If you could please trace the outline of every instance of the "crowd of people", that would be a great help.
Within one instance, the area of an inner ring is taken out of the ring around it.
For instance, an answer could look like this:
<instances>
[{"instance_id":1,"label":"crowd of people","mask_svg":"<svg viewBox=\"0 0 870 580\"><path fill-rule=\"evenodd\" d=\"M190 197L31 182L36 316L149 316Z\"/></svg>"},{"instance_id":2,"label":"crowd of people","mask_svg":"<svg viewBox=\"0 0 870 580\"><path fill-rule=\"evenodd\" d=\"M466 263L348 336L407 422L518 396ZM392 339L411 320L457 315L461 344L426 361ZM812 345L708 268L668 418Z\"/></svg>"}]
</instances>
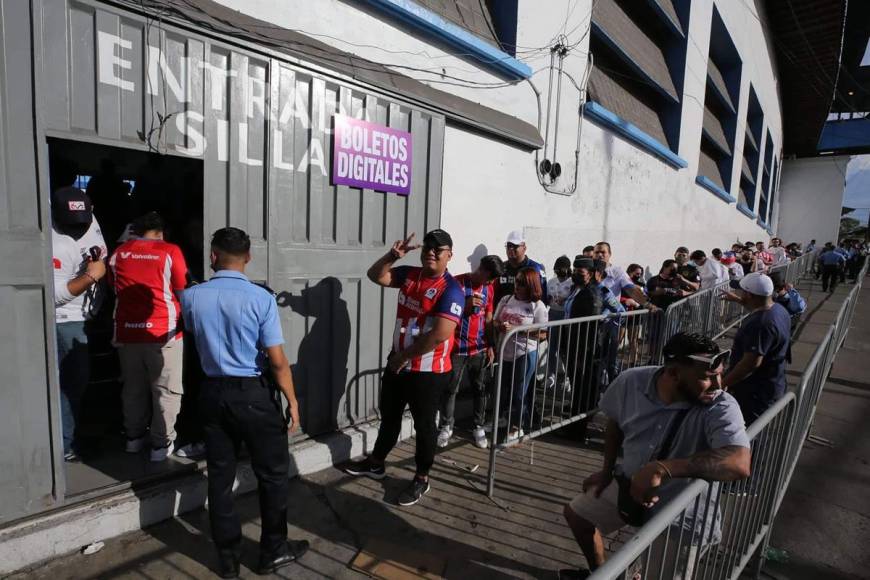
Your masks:
<instances>
[{"instance_id":1,"label":"crowd of people","mask_svg":"<svg viewBox=\"0 0 870 580\"><path fill-rule=\"evenodd\" d=\"M647 279L645 267L632 263L626 270L613 263L613 248L606 240L585 247L573 258L559 256L548 280L544 266L529 257L522 231L508 233L504 256L485 255L473 271L454 276L447 272L454 245L449 233L436 228L415 245L414 234L398 241L367 270L370 281L399 291L391 350L382 373L379 434L370 455L345 467L349 475L384 478L386 458L399 439L405 408L410 407L416 433L416 474L397 502L404 506L417 504L430 489L429 474L438 448L447 446L453 435L457 394L464 383L473 391L473 442L487 448L488 400L497 387L503 395L497 414L507 441L519 441L531 425L529 395L541 368L547 369L543 381L547 389L580 390L575 377L594 376L604 392L598 405L607 418L605 469L584 484L601 497L614 476L630 483L624 495L651 508L651 495L665 479L696 477L746 477L749 463L744 425L757 419L784 391L792 321L807 306L800 294L783 279L766 273L802 255L800 244L735 243L728 251L679 248ZM210 516L222 577L238 573L240 531L231 501L239 445L246 443L258 481L263 522L260 571L271 571L301 556L308 544L286 540L287 431L297 430L300 418L274 297L243 275L250 258L250 238L235 227L213 233L210 255L214 274L208 282L192 286L181 250L164 239L164 221L153 211L131 221L127 238L109 256L88 195L73 186L56 190L52 202L55 290L65 459L76 461L76 402L87 380L87 339L83 323L99 306L107 285L115 294L114 337L122 368L125 450L132 454L148 449L150 461L164 461L171 453L205 453L208 464ZM569 325L511 333L517 327L638 310L665 311L684 297L727 283L737 291L723 293L724 299L741 303L749 312L728 352L703 336L682 332L668 339L663 349L664 365L621 370L616 355L626 336L617 316L604 320L593 339ZM193 339L205 378L197 401L204 434L192 449L175 450L175 423L182 405L184 337ZM584 517L584 501L578 499L565 508L566 517L592 567L602 563L601 524ZM817 267L826 289L863 261L867 248L857 243L849 248L827 246L819 255ZM420 266L395 264L420 248ZM645 441L661 440L664 432L672 435L651 455ZM493 368L501 351L501 385L493 385ZM615 464L621 442L624 454L620 468ZM572 397L572 413L576 413L579 397ZM577 356L598 348L596 357ZM643 439L645 449L631 447Z\"/></svg>"}]
</instances>

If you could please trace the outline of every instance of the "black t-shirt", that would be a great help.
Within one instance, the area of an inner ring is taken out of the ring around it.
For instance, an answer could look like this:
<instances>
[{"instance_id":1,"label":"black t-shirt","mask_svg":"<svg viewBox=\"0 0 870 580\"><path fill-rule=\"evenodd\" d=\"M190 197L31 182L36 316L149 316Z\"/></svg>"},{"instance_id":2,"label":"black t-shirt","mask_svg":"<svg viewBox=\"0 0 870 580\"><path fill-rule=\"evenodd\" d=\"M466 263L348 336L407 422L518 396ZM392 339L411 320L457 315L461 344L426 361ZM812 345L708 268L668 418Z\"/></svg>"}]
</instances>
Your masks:
<instances>
[{"instance_id":1,"label":"black t-shirt","mask_svg":"<svg viewBox=\"0 0 870 580\"><path fill-rule=\"evenodd\" d=\"M738 259L737 263L741 266L743 270L744 276L750 274L752 271L753 259L749 258L751 259L745 261L741 259Z\"/></svg>"},{"instance_id":2,"label":"black t-shirt","mask_svg":"<svg viewBox=\"0 0 870 580\"><path fill-rule=\"evenodd\" d=\"M690 264L686 264L682 265L677 265L677 273L691 282L695 283L700 284L701 280L700 274L697 268Z\"/></svg>"},{"instance_id":3,"label":"black t-shirt","mask_svg":"<svg viewBox=\"0 0 870 580\"><path fill-rule=\"evenodd\" d=\"M504 262L504 271L501 277L496 281L495 286L494 304L498 304L503 297L514 294L515 279L518 272L522 269L530 266L539 272L543 295L541 300L547 305L547 285L546 274L544 266L526 256L521 264L516 266L512 265L509 260Z\"/></svg>"},{"instance_id":4,"label":"black t-shirt","mask_svg":"<svg viewBox=\"0 0 870 580\"><path fill-rule=\"evenodd\" d=\"M647 292L652 303L660 309L665 309L682 298L680 291L680 283L675 277L668 279L663 278L659 275L655 275L646 283ZM664 290L665 294L656 294L656 290Z\"/></svg>"},{"instance_id":5,"label":"black t-shirt","mask_svg":"<svg viewBox=\"0 0 870 580\"><path fill-rule=\"evenodd\" d=\"M755 420L775 401L784 395L786 390L785 366L790 357L790 340L791 324L789 312L779 304L774 303L770 309L753 312L742 323L734 340L731 356L732 369L746 353L753 353L764 356L761 365L750 376L730 388L730 393L738 400L747 425Z\"/></svg>"}]
</instances>

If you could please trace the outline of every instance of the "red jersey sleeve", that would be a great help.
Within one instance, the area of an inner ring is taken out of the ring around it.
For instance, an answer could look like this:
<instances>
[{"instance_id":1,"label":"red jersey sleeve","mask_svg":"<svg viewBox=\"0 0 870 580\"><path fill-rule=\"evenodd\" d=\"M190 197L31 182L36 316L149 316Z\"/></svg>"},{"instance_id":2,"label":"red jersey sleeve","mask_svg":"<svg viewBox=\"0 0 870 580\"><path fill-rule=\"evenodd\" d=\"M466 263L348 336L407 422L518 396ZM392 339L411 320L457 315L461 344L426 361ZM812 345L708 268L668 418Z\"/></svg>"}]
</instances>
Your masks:
<instances>
[{"instance_id":1,"label":"red jersey sleeve","mask_svg":"<svg viewBox=\"0 0 870 580\"><path fill-rule=\"evenodd\" d=\"M495 306L494 305L494 291L495 293L494 285L491 283L487 284L485 288L488 299L486 302L485 311L484 313L487 315L493 314Z\"/></svg>"},{"instance_id":2,"label":"red jersey sleeve","mask_svg":"<svg viewBox=\"0 0 870 580\"><path fill-rule=\"evenodd\" d=\"M183 290L187 283L187 268L185 259L179 247L171 244L169 254L172 261L170 276L171 275L170 283L173 291Z\"/></svg>"},{"instance_id":3,"label":"red jersey sleeve","mask_svg":"<svg viewBox=\"0 0 870 580\"><path fill-rule=\"evenodd\" d=\"M404 283L407 278L416 268L411 266L399 266L391 269L392 278L391 287L396 288L400 288Z\"/></svg>"}]
</instances>

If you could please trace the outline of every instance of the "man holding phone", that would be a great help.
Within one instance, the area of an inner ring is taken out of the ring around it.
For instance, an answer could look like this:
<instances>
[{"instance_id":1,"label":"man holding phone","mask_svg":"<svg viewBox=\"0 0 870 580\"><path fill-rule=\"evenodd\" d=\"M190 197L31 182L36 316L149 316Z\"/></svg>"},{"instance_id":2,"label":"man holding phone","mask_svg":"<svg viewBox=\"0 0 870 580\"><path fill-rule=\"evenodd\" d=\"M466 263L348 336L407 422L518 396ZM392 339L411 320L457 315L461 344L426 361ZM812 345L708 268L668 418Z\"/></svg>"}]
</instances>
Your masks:
<instances>
[{"instance_id":1,"label":"man holding phone","mask_svg":"<svg viewBox=\"0 0 870 580\"><path fill-rule=\"evenodd\" d=\"M486 448L488 444L484 429L488 380L494 360L493 342L491 338L491 326L494 309L494 291L493 282L499 278L503 271L503 262L499 256L489 255L482 258L478 267L474 272L459 275L454 278L465 292L465 306L461 322L456 326L453 349L451 355L452 372L450 382L441 402L440 415L440 429L437 441L438 447L446 447L453 433L455 400L463 379L467 376L474 390L473 409L475 427L473 431L474 445L480 448Z\"/></svg>"},{"instance_id":2,"label":"man holding phone","mask_svg":"<svg viewBox=\"0 0 870 580\"><path fill-rule=\"evenodd\" d=\"M53 193L51 201L54 290L64 458L67 462L77 460L75 429L79 403L89 380L88 338L85 332L85 322L99 310L103 296L100 290L100 281L106 274L105 258L106 246L89 197L80 189L71 186L60 188Z\"/></svg>"},{"instance_id":3,"label":"man holding phone","mask_svg":"<svg viewBox=\"0 0 870 580\"><path fill-rule=\"evenodd\" d=\"M210 260L215 274L209 281L183 291L181 301L185 330L193 336L205 375L199 400L207 453L209 515L213 540L218 550L220 577L237 578L240 569L241 525L233 507L233 484L236 473L237 451L243 441L250 455L252 468L257 479L261 517L260 557L257 574L269 574L301 557L309 548L308 541L287 541L287 509L289 458L287 432L296 432L299 424L299 412L290 368L282 347L284 342L275 299L267 290L251 282L243 272L251 259L249 235L237 228L228 227L216 231L212 237ZM269 370L287 402L288 419L282 415L281 406L260 365L264 353L268 359Z\"/></svg>"}]
</instances>

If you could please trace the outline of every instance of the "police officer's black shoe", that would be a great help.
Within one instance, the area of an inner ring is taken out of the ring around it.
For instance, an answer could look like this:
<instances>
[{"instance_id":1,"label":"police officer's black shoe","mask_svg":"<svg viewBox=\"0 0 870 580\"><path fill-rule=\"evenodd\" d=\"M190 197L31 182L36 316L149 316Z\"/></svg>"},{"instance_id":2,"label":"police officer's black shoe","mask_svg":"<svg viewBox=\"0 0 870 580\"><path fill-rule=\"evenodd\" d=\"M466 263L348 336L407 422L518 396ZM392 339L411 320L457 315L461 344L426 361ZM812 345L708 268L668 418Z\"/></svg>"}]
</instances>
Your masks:
<instances>
[{"instance_id":1,"label":"police officer's black shoe","mask_svg":"<svg viewBox=\"0 0 870 580\"><path fill-rule=\"evenodd\" d=\"M222 578L237 578L240 573L240 564L239 557L236 553L227 551L219 551L218 556L218 575Z\"/></svg>"},{"instance_id":2,"label":"police officer's black shoe","mask_svg":"<svg viewBox=\"0 0 870 580\"><path fill-rule=\"evenodd\" d=\"M309 548L309 544L308 540L294 541L287 540L286 547L282 552L270 557L265 557L261 555L257 570L257 574L262 575L270 574L280 568L288 565L300 558Z\"/></svg>"}]
</instances>

